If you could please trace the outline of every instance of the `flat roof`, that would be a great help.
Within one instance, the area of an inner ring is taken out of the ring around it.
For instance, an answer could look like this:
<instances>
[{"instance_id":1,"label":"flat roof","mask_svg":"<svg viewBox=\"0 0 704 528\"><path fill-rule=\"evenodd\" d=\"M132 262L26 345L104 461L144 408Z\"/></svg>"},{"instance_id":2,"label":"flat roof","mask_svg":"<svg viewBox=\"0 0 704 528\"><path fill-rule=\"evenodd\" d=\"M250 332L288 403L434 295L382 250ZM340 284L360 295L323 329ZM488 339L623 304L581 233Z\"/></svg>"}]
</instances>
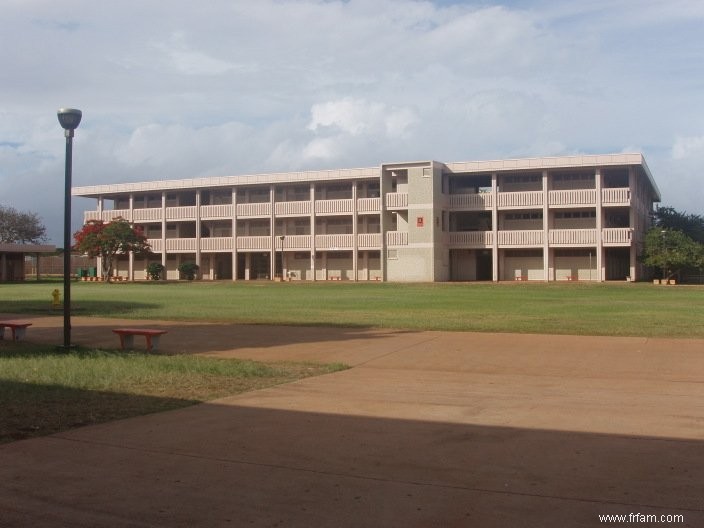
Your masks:
<instances>
[{"instance_id":1,"label":"flat roof","mask_svg":"<svg viewBox=\"0 0 704 528\"><path fill-rule=\"evenodd\" d=\"M72 195L95 198L128 193L217 187L261 185L283 183L307 183L317 181L337 181L379 177L380 167L320 170L208 177L174 180L158 180L143 182L109 184L72 187ZM621 153L619 154L581 155L458 162L442 163L450 172L496 172L537 169L573 168L599 166L634 165L641 166L659 201L660 192L641 153ZM382 163L381 167L388 168L430 165L433 161Z\"/></svg>"}]
</instances>

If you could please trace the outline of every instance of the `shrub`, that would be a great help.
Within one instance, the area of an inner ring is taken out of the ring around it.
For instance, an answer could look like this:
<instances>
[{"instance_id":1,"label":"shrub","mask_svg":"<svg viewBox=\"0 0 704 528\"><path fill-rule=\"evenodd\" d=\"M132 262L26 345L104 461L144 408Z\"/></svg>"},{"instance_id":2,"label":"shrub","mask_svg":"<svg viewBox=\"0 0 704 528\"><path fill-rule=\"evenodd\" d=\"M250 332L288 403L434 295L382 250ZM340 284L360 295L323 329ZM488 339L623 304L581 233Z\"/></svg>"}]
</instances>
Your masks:
<instances>
[{"instance_id":1,"label":"shrub","mask_svg":"<svg viewBox=\"0 0 704 528\"><path fill-rule=\"evenodd\" d=\"M166 267L160 263L154 263L150 263L147 267L147 275L150 280L159 280L162 278L162 274Z\"/></svg>"},{"instance_id":2,"label":"shrub","mask_svg":"<svg viewBox=\"0 0 704 528\"><path fill-rule=\"evenodd\" d=\"M178 266L179 272L188 280L194 280L196 275L199 270L199 266L193 262L184 262Z\"/></svg>"}]
</instances>

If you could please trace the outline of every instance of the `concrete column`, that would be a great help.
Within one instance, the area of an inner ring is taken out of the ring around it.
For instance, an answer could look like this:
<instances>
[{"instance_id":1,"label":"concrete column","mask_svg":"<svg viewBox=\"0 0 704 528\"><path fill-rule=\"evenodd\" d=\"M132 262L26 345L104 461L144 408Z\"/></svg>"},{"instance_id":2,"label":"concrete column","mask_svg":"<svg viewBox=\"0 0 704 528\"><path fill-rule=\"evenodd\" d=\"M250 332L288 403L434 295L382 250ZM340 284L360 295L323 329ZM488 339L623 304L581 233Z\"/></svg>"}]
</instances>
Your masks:
<instances>
[{"instance_id":1,"label":"concrete column","mask_svg":"<svg viewBox=\"0 0 704 528\"><path fill-rule=\"evenodd\" d=\"M245 252L245 280L247 281L251 280L251 253L247 252L246 254Z\"/></svg>"},{"instance_id":2,"label":"concrete column","mask_svg":"<svg viewBox=\"0 0 704 528\"><path fill-rule=\"evenodd\" d=\"M602 199L603 177L602 170L598 167L595 171L596 197L596 280L600 282L605 280L605 267L603 245L602 238L603 216Z\"/></svg>"},{"instance_id":3,"label":"concrete column","mask_svg":"<svg viewBox=\"0 0 704 528\"><path fill-rule=\"evenodd\" d=\"M550 228L549 217L549 188L548 171L543 169L542 174L543 206L543 272L545 281L555 280L554 274L551 272L552 262L552 253L549 247L549 232Z\"/></svg>"},{"instance_id":4,"label":"concrete column","mask_svg":"<svg viewBox=\"0 0 704 528\"><path fill-rule=\"evenodd\" d=\"M491 177L492 191L492 208L491 212L492 216L492 281L496 282L499 281L499 268L498 233L498 194L497 173L492 173Z\"/></svg>"},{"instance_id":5,"label":"concrete column","mask_svg":"<svg viewBox=\"0 0 704 528\"><path fill-rule=\"evenodd\" d=\"M316 234L315 193L315 183L310 183L310 194L311 210L310 221L311 245L310 262L311 280L316 281L316 239L315 241Z\"/></svg>"},{"instance_id":6,"label":"concrete column","mask_svg":"<svg viewBox=\"0 0 704 528\"><path fill-rule=\"evenodd\" d=\"M164 190L162 193L162 202L161 225L161 236L162 246L161 259L161 263L166 269L167 260L166 237L167 227L166 216L166 212L167 194ZM165 274L169 273L165 268Z\"/></svg>"},{"instance_id":7,"label":"concrete column","mask_svg":"<svg viewBox=\"0 0 704 528\"><path fill-rule=\"evenodd\" d=\"M276 240L275 201L275 189L274 185L270 185L270 241L270 280L274 280L276 273Z\"/></svg>"},{"instance_id":8,"label":"concrete column","mask_svg":"<svg viewBox=\"0 0 704 528\"><path fill-rule=\"evenodd\" d=\"M353 279L356 283L358 280L358 246L359 248L358 239L358 215L357 192L357 183L353 181L352 188L353 212L352 220L353 224Z\"/></svg>"},{"instance_id":9,"label":"concrete column","mask_svg":"<svg viewBox=\"0 0 704 528\"><path fill-rule=\"evenodd\" d=\"M629 263L629 276L631 281L635 281L639 279L638 259L637 261L639 245L648 226L641 222L641 205L637 191L637 180L635 167L629 165L628 174L630 198L629 217L629 226L633 231L630 248Z\"/></svg>"},{"instance_id":10,"label":"concrete column","mask_svg":"<svg viewBox=\"0 0 704 528\"><path fill-rule=\"evenodd\" d=\"M196 241L196 263L200 268L201 264L201 229L202 225L201 216L201 190L197 188L196 193L196 231L195 235ZM198 275L202 275L200 271Z\"/></svg>"},{"instance_id":11,"label":"concrete column","mask_svg":"<svg viewBox=\"0 0 704 528\"><path fill-rule=\"evenodd\" d=\"M237 280L238 272L237 234L237 190L234 186L232 189L232 218L231 233L233 241L232 246L232 279L233 281Z\"/></svg>"}]
</instances>

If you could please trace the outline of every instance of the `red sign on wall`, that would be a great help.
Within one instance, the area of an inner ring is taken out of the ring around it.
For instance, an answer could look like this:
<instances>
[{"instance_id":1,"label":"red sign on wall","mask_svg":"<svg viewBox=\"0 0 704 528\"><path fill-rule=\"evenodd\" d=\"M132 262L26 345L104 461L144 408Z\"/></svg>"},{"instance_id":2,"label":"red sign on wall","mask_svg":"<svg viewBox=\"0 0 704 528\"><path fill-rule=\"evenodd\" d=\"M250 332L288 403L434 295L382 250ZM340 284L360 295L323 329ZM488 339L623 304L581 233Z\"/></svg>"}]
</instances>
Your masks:
<instances>
[{"instance_id":1,"label":"red sign on wall","mask_svg":"<svg viewBox=\"0 0 704 528\"><path fill-rule=\"evenodd\" d=\"M417 218L416 226L420 228L424 227L424 217L420 216Z\"/></svg>"}]
</instances>

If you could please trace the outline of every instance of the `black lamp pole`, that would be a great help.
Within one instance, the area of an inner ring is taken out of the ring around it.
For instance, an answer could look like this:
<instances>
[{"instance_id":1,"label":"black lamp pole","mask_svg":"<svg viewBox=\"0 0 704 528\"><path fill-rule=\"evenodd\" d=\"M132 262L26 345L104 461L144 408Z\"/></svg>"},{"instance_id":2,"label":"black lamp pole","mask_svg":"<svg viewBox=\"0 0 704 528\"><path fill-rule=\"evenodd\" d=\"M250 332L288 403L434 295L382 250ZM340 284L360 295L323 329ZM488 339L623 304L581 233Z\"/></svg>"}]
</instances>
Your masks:
<instances>
[{"instance_id":1,"label":"black lamp pole","mask_svg":"<svg viewBox=\"0 0 704 528\"><path fill-rule=\"evenodd\" d=\"M60 124L65 131L66 144L65 167L65 189L64 212L64 247L63 272L64 292L63 313L64 317L63 326L63 347L68 350L71 346L70 295L71 217L72 144L74 132L81 120L82 114L80 110L68 108L60 108L57 113Z\"/></svg>"}]
</instances>

